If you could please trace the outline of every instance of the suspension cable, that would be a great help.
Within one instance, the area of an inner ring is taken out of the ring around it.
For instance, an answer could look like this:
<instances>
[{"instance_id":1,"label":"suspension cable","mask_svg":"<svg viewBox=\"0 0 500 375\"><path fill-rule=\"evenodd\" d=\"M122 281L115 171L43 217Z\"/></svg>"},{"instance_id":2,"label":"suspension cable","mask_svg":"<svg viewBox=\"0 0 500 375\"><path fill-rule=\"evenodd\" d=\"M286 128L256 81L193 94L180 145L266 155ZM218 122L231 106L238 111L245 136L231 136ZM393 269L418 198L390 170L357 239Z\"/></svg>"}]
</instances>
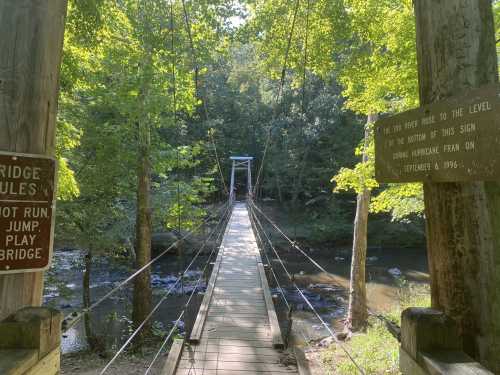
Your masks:
<instances>
[{"instance_id":1,"label":"suspension cable","mask_svg":"<svg viewBox=\"0 0 500 375\"><path fill-rule=\"evenodd\" d=\"M205 247L207 243L215 232L218 225L212 231L208 237L200 247L198 251L182 274L178 277L176 281L167 291L146 317L142 323L138 326L112 358L101 371L99 374L103 375L121 354L134 338L141 330L159 308L166 299L170 296L172 292L179 283L190 269L194 262L198 257L201 253ZM231 211L229 206L225 213L224 218ZM223 222L221 220L219 223Z\"/></svg>"},{"instance_id":2,"label":"suspension cable","mask_svg":"<svg viewBox=\"0 0 500 375\"><path fill-rule=\"evenodd\" d=\"M366 375L365 371L363 370L342 342L337 338L335 330L328 325L317 311L309 300L295 282L292 276L286 267L282 259L278 253L276 249L271 240L265 231L260 220L256 216L256 221L270 246L279 262L294 288L295 288L300 296L305 302L327 331L334 340L340 347L348 357L362 375Z\"/></svg>"},{"instance_id":3,"label":"suspension cable","mask_svg":"<svg viewBox=\"0 0 500 375\"><path fill-rule=\"evenodd\" d=\"M173 333L179 324L191 302L195 293L197 290L200 284L204 274L209 265L213 255L218 247L214 246L204 266L196 283L191 292L187 302L185 303L184 307L179 316L175 322L174 325L164 340L161 346L155 355L152 361L144 374L145 375L149 374L150 371L163 350L166 345L170 339ZM216 242L217 243L221 233L223 233L223 226L221 226Z\"/></svg>"},{"instance_id":4,"label":"suspension cable","mask_svg":"<svg viewBox=\"0 0 500 375\"><path fill-rule=\"evenodd\" d=\"M225 181L221 166L220 161L217 150L216 144L213 136L211 132L209 130L209 136L211 140L213 146L215 157L216 162L223 186L225 194L228 195L229 195L228 189Z\"/></svg>"},{"instance_id":5,"label":"suspension cable","mask_svg":"<svg viewBox=\"0 0 500 375\"><path fill-rule=\"evenodd\" d=\"M291 244L293 248L299 251L315 266L321 271L328 274L329 272L323 267L315 260L299 247L296 241L292 241L277 225L274 221L272 221L252 200L251 204L255 209L259 211L264 218L272 225L279 234ZM398 327L395 323L385 317L380 313L376 312L372 309L365 303L365 307L369 315L373 316L385 324L387 328L394 337L400 342L399 334L394 329Z\"/></svg>"},{"instance_id":6,"label":"suspension cable","mask_svg":"<svg viewBox=\"0 0 500 375\"><path fill-rule=\"evenodd\" d=\"M304 46L303 66L302 99L302 112L305 113L306 102L307 80L307 72L308 58L309 36L309 21L310 16L311 0L307 0L306 21L305 31Z\"/></svg>"},{"instance_id":7,"label":"suspension cable","mask_svg":"<svg viewBox=\"0 0 500 375\"><path fill-rule=\"evenodd\" d=\"M154 263L156 262L166 254L176 247L178 244L194 235L197 230L213 218L219 215L224 208L229 203L226 203L216 211L216 213L211 215L200 223L200 224L181 238L171 244L168 248L163 251L153 259L130 275L129 277L122 281L115 287L88 307L83 309L79 312L75 312L71 313L64 318L63 322L71 321L68 325L63 325L63 333L67 332L71 328L82 319L84 315L89 313L98 306L131 281Z\"/></svg>"},{"instance_id":8,"label":"suspension cable","mask_svg":"<svg viewBox=\"0 0 500 375\"><path fill-rule=\"evenodd\" d=\"M290 239L277 225L274 221L273 221L252 201L251 203L260 214L275 228L277 232L291 244L291 246L300 252L313 264L324 273L328 273L324 267L323 267L303 250L298 246L297 242Z\"/></svg>"},{"instance_id":9,"label":"suspension cable","mask_svg":"<svg viewBox=\"0 0 500 375\"><path fill-rule=\"evenodd\" d=\"M183 309L175 322L173 326L164 340L160 348L155 355L152 361L144 374L145 375L149 374L149 373L157 359L170 339L173 334L178 326L185 313L185 309ZM190 301L193 294L192 292L191 295L187 304L186 303L186 308ZM195 290L197 289L193 289L193 291Z\"/></svg>"},{"instance_id":10,"label":"suspension cable","mask_svg":"<svg viewBox=\"0 0 500 375\"><path fill-rule=\"evenodd\" d=\"M291 45L295 28L298 11L299 10L300 0L296 0L295 5L290 32L289 32L285 54L284 61L281 73L281 79L276 98L276 105L274 113L272 118L275 118L279 107L283 98L283 94L287 68L288 66L288 61L291 48ZM263 169L265 163L268 150L271 142L272 136L272 132L274 125L271 125L269 130L263 155L259 168L257 176L256 183L254 187L253 195L256 196L259 186Z\"/></svg>"},{"instance_id":11,"label":"suspension cable","mask_svg":"<svg viewBox=\"0 0 500 375\"><path fill-rule=\"evenodd\" d=\"M250 215L251 223L259 243L261 244L262 252L264 255L268 264L279 291L288 309L290 309L290 304L287 299L284 293L283 288L280 283L275 272L271 261L269 257L265 248L265 244L262 239L262 238L256 226L254 216L255 214L251 206L250 209Z\"/></svg>"},{"instance_id":12,"label":"suspension cable","mask_svg":"<svg viewBox=\"0 0 500 375\"><path fill-rule=\"evenodd\" d=\"M269 258L265 249L265 243L264 243L257 227L255 221L254 214L255 216L254 209L250 208L251 217L251 221L255 232L261 244L263 250L261 251L264 253L271 270L273 276L278 286L281 295L287 307L289 312L292 307L288 301L284 293L283 288L280 284L275 273L271 262ZM303 329L300 328L296 330L302 337L304 341L308 348L312 350L313 348L311 344L311 337L306 337L306 334ZM304 322L298 321L302 327L303 323Z\"/></svg>"},{"instance_id":13,"label":"suspension cable","mask_svg":"<svg viewBox=\"0 0 500 375\"><path fill-rule=\"evenodd\" d=\"M190 45L191 56L193 63L195 71L195 87L197 95L198 93L198 80L199 64L199 60L196 49L194 45L190 17L185 1L186 0L182 0L182 4L185 24L186 32L187 32ZM225 194L229 195L228 189L225 180L217 150L215 141L210 131L209 132L209 136L213 146L214 150L214 154L216 163L224 190ZM205 117L207 121L210 119L208 110L207 105L207 101L206 94L204 97L202 94L201 100L202 100Z\"/></svg>"},{"instance_id":14,"label":"suspension cable","mask_svg":"<svg viewBox=\"0 0 500 375\"><path fill-rule=\"evenodd\" d=\"M177 55L175 49L175 34L174 5L174 1L170 0L170 28L171 38L170 42L171 64L171 74L172 96L172 112L174 125L176 128L176 158L177 180L177 231L181 232L181 219L180 176L180 133L181 131L177 116L177 88L176 63Z\"/></svg>"}]
</instances>

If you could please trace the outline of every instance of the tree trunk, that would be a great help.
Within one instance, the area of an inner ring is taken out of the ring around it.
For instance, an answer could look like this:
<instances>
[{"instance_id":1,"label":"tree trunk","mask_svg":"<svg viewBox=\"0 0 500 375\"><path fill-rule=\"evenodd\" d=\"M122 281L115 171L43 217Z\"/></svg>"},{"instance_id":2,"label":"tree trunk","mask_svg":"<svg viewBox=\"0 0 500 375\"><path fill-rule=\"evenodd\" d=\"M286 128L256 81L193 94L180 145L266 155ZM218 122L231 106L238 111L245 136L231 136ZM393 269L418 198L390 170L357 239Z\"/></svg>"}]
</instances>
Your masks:
<instances>
[{"instance_id":1,"label":"tree trunk","mask_svg":"<svg viewBox=\"0 0 500 375\"><path fill-rule=\"evenodd\" d=\"M85 256L84 263L85 267L83 275L82 283L83 295L83 305L85 309L89 308L91 304L90 289L90 279L92 259L92 254L90 249ZM93 338L91 323L91 318L88 312L84 317L84 326L86 338L89 345L92 350L92 336Z\"/></svg>"},{"instance_id":2,"label":"tree trunk","mask_svg":"<svg viewBox=\"0 0 500 375\"><path fill-rule=\"evenodd\" d=\"M1 0L0 6L0 150L53 156L55 149L55 133L59 84L59 79L67 0ZM42 300L43 280L43 272L0 275L0 320L23 306L40 305Z\"/></svg>"},{"instance_id":3,"label":"tree trunk","mask_svg":"<svg viewBox=\"0 0 500 375\"><path fill-rule=\"evenodd\" d=\"M365 189L358 194L357 199L356 214L354 224L354 229L352 255L349 295L349 301L348 314L346 328L353 332L364 330L366 327L368 316L366 290L366 267L367 245L367 232L369 208L371 193L370 189ZM368 162L369 158L367 151L369 146L372 130L372 123L377 120L377 114L369 114L365 128L364 143L364 149L362 159L363 162Z\"/></svg>"},{"instance_id":4,"label":"tree trunk","mask_svg":"<svg viewBox=\"0 0 500 375\"><path fill-rule=\"evenodd\" d=\"M90 287L90 280L92 261L92 253L90 249L85 256L84 263L85 267L83 275L82 286L83 291L82 295L83 299L83 304L84 308L88 308L91 304ZM91 319L90 312L84 315L84 326L85 334L90 350L95 351L95 337L92 330Z\"/></svg>"},{"instance_id":5,"label":"tree trunk","mask_svg":"<svg viewBox=\"0 0 500 375\"><path fill-rule=\"evenodd\" d=\"M148 122L144 120L139 123L139 140L137 202L136 235L136 267L140 268L147 264L151 259L151 207L150 196L151 178L150 155L150 128ZM152 299L151 284L151 274L150 267L137 276L134 281L133 312L132 316L134 325L136 328L143 322L151 310ZM148 322L137 337L136 344L140 345L142 339L149 331L150 327L150 323Z\"/></svg>"},{"instance_id":6,"label":"tree trunk","mask_svg":"<svg viewBox=\"0 0 500 375\"><path fill-rule=\"evenodd\" d=\"M471 183L426 183L424 187L427 227L428 254L431 277L433 307L442 310L458 322L466 351L496 373L500 372L500 187L497 182L475 182ZM494 25L491 0L462 0L452 1L418 0L415 4L417 31L417 50L419 66L420 104L428 104L498 80L498 73Z\"/></svg>"},{"instance_id":7,"label":"tree trunk","mask_svg":"<svg viewBox=\"0 0 500 375\"><path fill-rule=\"evenodd\" d=\"M142 63L143 77L143 83L140 92L140 101L142 114L137 124L138 137L137 182L136 246L135 256L137 269L144 267L151 259L152 221L151 198L151 132L147 110L145 107L149 93L152 77L151 67L152 61L152 53L151 46L145 45L144 60ZM151 269L149 266L134 279L133 304L132 318L135 329L142 324L151 311L152 305L151 274ZM137 336L134 343L135 349L139 349L143 341L143 338L149 334L151 325L149 320L143 327Z\"/></svg>"}]
</instances>

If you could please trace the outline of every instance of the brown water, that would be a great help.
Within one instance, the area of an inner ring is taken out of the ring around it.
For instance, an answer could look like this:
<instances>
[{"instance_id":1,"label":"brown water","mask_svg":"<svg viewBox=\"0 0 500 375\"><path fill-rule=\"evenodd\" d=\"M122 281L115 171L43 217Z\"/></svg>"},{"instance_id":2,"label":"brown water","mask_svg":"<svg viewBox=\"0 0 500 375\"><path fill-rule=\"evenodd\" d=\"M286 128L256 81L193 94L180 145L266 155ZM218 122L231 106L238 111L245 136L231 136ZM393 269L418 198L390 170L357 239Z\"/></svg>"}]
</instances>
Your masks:
<instances>
[{"instance_id":1,"label":"brown water","mask_svg":"<svg viewBox=\"0 0 500 375\"><path fill-rule=\"evenodd\" d=\"M307 253L326 269L327 273L321 272L299 252L278 244L279 253L283 260L287 269L292 273L296 283L324 320L335 328L345 316L347 307L347 293L350 269L350 249L325 247L308 249ZM399 270L404 278L411 282L424 284L429 282L425 250L421 249L369 249L367 267L369 307L378 312L387 311L398 304L399 278L390 273L389 269ZM45 303L60 309L66 314L82 309L82 272L79 265L83 256L79 250L74 251L56 252L51 281L46 284ZM116 348L130 333L131 299L131 287L126 287L93 311L92 318L94 330L107 338L108 346ZM294 306L293 319L293 326L301 331L308 340L329 336L327 332L289 281L277 260L272 260L273 266L288 302ZM103 258L97 260L91 279L91 294L94 301L106 293L131 273L127 265L113 260ZM159 332L166 330L177 317L187 298L187 294L200 274L198 265L195 265L183 288L179 286L153 317ZM153 267L153 288L156 302L176 279L177 275L185 266L187 260L174 256L168 256ZM82 324L79 324L64 335L62 343L63 352L73 352L86 349L87 345ZM276 296L279 317L283 324L284 333L288 320L288 311L274 282L270 282ZM201 258L200 264L204 263L207 258ZM61 293L62 288L68 293ZM204 290L203 284L199 292Z\"/></svg>"},{"instance_id":2,"label":"brown water","mask_svg":"<svg viewBox=\"0 0 500 375\"><path fill-rule=\"evenodd\" d=\"M293 275L294 280L306 297L310 300L321 317L333 328L340 328L347 311L351 256L351 249L337 248L328 248L308 249L307 254L323 267L327 272L323 272L296 250L281 247L278 251L283 260L286 267ZM429 278L427 261L425 249L411 249L386 248L382 249L369 249L367 259L367 295L369 308L375 312L387 312L399 306L399 294L403 280L409 283L428 284ZM286 276L280 262L275 259L271 261L279 280L285 291L285 297L294 304L293 323L295 329L298 325L309 339L316 339L329 335L315 316ZM281 320L286 319L286 307L276 287L275 292L281 311Z\"/></svg>"}]
</instances>

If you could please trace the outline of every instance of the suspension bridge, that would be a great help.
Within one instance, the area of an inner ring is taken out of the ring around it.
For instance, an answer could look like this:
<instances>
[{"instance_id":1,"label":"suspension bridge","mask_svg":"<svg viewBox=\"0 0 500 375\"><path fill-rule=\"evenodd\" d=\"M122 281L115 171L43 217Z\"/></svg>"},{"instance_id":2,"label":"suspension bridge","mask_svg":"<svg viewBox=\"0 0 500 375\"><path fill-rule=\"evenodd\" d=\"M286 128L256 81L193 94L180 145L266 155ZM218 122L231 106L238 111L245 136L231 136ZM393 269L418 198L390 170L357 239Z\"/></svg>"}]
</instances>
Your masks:
<instances>
[{"instance_id":1,"label":"suspension bridge","mask_svg":"<svg viewBox=\"0 0 500 375\"><path fill-rule=\"evenodd\" d=\"M182 285L189 272L196 268L201 270L177 316L143 373L163 375L215 375L290 374L305 375L310 373L303 351L294 346L294 335L302 335L304 344L310 346L310 341L301 330L291 329L293 305L285 293L282 280L283 276L295 295L302 300L305 307L320 324L351 363L355 373L368 374L367 370L359 363L344 343L338 339L337 332L324 320L295 279L273 242L271 231L287 242L294 251L313 265L317 270L328 274L327 270L307 253L280 228L253 199L257 187L252 187L251 170L252 157L233 157L230 188L228 200L191 231L175 242L142 267L138 269L89 306L64 318L62 326L63 333L73 328L90 314L93 310L124 288L139 275L198 231L202 226L215 219L216 223L194 254L186 267L173 284L164 290L149 314L130 334L103 367L92 372L100 375L117 373L117 361L132 345L134 341L158 315L159 308L174 295L177 287ZM417 352L426 362L428 367L441 369L457 371L461 373L490 374L459 351L447 350L434 354ZM8 368L12 363L29 362L37 363L35 350L26 350L20 353L27 358L18 358L14 361L0 361L0 374L17 374L18 367ZM45 368L58 367L60 350L59 341L55 338L45 361L38 362ZM244 170L247 174L247 187L243 200L238 201L235 188L236 170ZM281 301L288 310L288 318L279 320L277 307ZM401 341L399 327L392 327L388 324L388 329ZM201 294L203 279L212 269L205 290ZM30 311L21 311L20 320L29 319ZM402 351L402 360L411 364L406 354ZM384 318L368 309L370 314L383 320ZM203 298L198 308L195 303L202 294ZM194 320L189 318L194 307L196 311ZM206 260L200 263L201 256L207 253ZM442 319L442 315L436 315L436 319ZM273 296L272 290L278 294Z\"/></svg>"},{"instance_id":2,"label":"suspension bridge","mask_svg":"<svg viewBox=\"0 0 500 375\"><path fill-rule=\"evenodd\" d=\"M271 259L277 260L285 276L310 310L334 340L338 341L334 331L322 318L297 284L278 252L265 228L264 222L323 272L327 271L306 253L281 230L252 199L254 189L251 177L252 157L232 157L231 181L228 201L191 232L171 245L148 263L136 271L88 307L79 312L68 315L63 322L63 331L67 331L76 325L88 314L169 252L173 250L179 242L186 240L198 229L210 220L219 219L175 283L166 290L143 322L130 335L103 368L98 373L102 375L110 371L117 360L132 344L134 340L152 319L160 308L199 261L200 256L209 249L209 255L201 267L202 271L177 317L144 374L179 375L196 374L232 374L236 375L265 374L309 374L303 353L295 350L291 344L291 320L292 304L287 298ZM211 266L211 273L195 319L190 324L188 314L192 309L204 277ZM239 169L247 173L245 199L238 202L235 187L236 173ZM288 317L285 322L279 321L276 308L277 298L281 298L288 311ZM173 338L183 324L185 329L183 338ZM352 359L361 374L365 373L339 341L348 357ZM270 284L279 292L273 297Z\"/></svg>"}]
</instances>

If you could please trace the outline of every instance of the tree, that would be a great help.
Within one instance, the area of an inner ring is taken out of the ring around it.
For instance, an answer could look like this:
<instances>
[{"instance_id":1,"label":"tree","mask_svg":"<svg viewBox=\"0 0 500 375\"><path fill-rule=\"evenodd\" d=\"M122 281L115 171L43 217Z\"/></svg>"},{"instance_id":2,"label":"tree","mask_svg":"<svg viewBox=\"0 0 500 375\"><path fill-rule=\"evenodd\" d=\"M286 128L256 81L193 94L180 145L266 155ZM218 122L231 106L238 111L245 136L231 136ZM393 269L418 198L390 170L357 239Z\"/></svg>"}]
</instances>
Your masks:
<instances>
[{"instance_id":1,"label":"tree","mask_svg":"<svg viewBox=\"0 0 500 375\"><path fill-rule=\"evenodd\" d=\"M60 244L82 248L87 251L84 283L86 308L91 300L88 280L94 256L129 257L134 263L133 268L141 267L150 260L150 232L177 229L179 221L183 230L192 230L205 215L204 203L213 191L212 183L215 164L209 158L204 129L198 129L195 108L199 104L195 96L193 64L189 39L185 28L182 1L173 2L174 29L170 25L170 9L161 1L123 1L94 0L87 2L71 1L69 5L68 24L61 79L62 88L58 138L62 157L66 161L74 190L66 189L69 198L58 203L57 237ZM215 31L214 1L187 4L187 10L200 17L192 23L195 47L199 50L200 64L204 64L217 50L213 44L221 42ZM147 271L137 277L134 316L137 327L149 313L151 298L149 276ZM175 69L177 106L174 112L172 73ZM175 51L171 46L171 38L175 37ZM200 80L206 75L203 69L198 76ZM89 339L94 336L89 328Z\"/></svg>"},{"instance_id":2,"label":"tree","mask_svg":"<svg viewBox=\"0 0 500 375\"><path fill-rule=\"evenodd\" d=\"M349 295L349 303L347 321L347 328L352 331L357 331L364 330L366 326L368 318L366 290L366 265L367 245L368 217L371 191L367 186L365 182L361 180L360 183L361 188L357 195L356 214L354 222L354 229L352 255ZM369 114L365 129L365 134L362 155L362 163L368 163L370 156L369 150L371 135L374 123L377 119L377 115Z\"/></svg>"},{"instance_id":3,"label":"tree","mask_svg":"<svg viewBox=\"0 0 500 375\"><path fill-rule=\"evenodd\" d=\"M416 69L415 48L412 42L415 33L412 4L410 1L369 1L347 0L345 4L347 11L347 27L351 32L352 36L347 47L340 47L344 57L341 61L341 81L345 87L344 94L348 98L347 106L357 112L371 116L375 113L396 112L417 105L416 90ZM353 258L351 270L351 282L348 318L348 328L356 331L363 328L367 323L366 288L364 270L365 266L367 239L367 227L366 222L370 206L371 190L380 187L374 178L374 158L366 156L373 153L374 146L373 133L366 131L363 149L363 160L354 169L344 168L331 180L337 183L335 191L354 189L358 195L353 242ZM419 200L421 196L421 185L413 184L402 188L398 185L390 185L381 191L371 206L373 210L380 211L404 212L403 216L393 216L400 219L422 209L421 203L410 206L415 210L403 210L409 200ZM387 196L394 198L389 200Z\"/></svg>"}]
</instances>

